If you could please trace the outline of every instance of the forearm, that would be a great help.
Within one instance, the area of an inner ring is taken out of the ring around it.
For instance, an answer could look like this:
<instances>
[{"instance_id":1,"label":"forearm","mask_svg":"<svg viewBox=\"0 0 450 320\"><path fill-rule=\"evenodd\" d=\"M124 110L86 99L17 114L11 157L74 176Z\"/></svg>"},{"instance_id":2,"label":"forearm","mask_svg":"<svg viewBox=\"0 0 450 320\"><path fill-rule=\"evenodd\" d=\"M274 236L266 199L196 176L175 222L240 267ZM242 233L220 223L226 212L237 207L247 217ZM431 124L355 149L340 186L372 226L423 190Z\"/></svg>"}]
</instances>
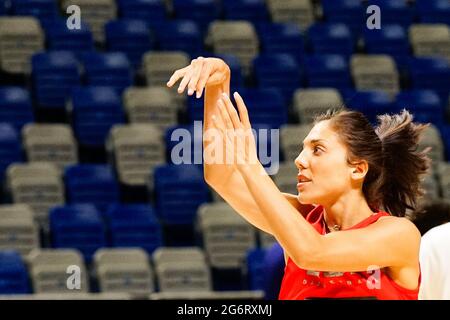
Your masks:
<instances>
[{"instance_id":1,"label":"forearm","mask_svg":"<svg viewBox=\"0 0 450 320\"><path fill-rule=\"evenodd\" d=\"M270 234L274 234L260 209L248 187L240 171L235 169L227 180L220 183L216 183L211 186L216 192L240 214L243 218L256 227ZM296 195L285 193L281 193L285 198L303 217L315 207L312 205L305 205L298 202Z\"/></svg>"},{"instance_id":2,"label":"forearm","mask_svg":"<svg viewBox=\"0 0 450 320\"><path fill-rule=\"evenodd\" d=\"M310 257L316 253L320 239L320 235L316 231L294 207L290 203L282 193L278 189L275 184L267 174L262 174L259 167L247 165L241 167L240 171L245 182L249 190L272 231L272 233L287 253L298 265L302 265L302 260L306 257Z\"/></svg>"},{"instance_id":3,"label":"forearm","mask_svg":"<svg viewBox=\"0 0 450 320\"><path fill-rule=\"evenodd\" d=\"M230 94L230 79L231 75L228 71L227 74L226 79L222 82L216 85L210 85L205 88L204 110L203 133L215 128L212 118L213 115L217 115L219 111L217 106L217 102L222 93ZM225 163L225 159L216 159L220 161L214 161L205 155L204 162L204 173L206 179L212 181L223 180L222 178L229 176L229 173L234 169L232 166ZM204 134L203 145L203 149L206 150L213 141L209 139L206 139ZM224 151L222 154L225 155Z\"/></svg>"},{"instance_id":4,"label":"forearm","mask_svg":"<svg viewBox=\"0 0 450 320\"><path fill-rule=\"evenodd\" d=\"M215 126L214 125L211 119L212 115L217 114L218 112L217 102L219 98L222 93L230 94L230 78L231 76L229 72L228 73L225 80L219 84L209 85L205 87L204 110L204 129L208 129Z\"/></svg>"},{"instance_id":5,"label":"forearm","mask_svg":"<svg viewBox=\"0 0 450 320\"><path fill-rule=\"evenodd\" d=\"M238 170L234 170L228 179L222 183L216 183L211 186L233 209L247 221L254 226L268 233L272 234L270 227L265 218L262 214L252 195L249 191L245 182L241 174Z\"/></svg>"}]
</instances>

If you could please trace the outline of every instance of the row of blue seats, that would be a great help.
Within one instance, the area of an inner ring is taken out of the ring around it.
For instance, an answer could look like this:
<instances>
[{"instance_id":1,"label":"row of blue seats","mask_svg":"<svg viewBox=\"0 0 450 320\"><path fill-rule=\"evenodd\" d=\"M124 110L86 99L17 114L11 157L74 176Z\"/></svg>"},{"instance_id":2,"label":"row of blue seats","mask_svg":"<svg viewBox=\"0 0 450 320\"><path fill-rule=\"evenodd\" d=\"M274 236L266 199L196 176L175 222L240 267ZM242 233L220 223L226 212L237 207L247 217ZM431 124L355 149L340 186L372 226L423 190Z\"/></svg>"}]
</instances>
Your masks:
<instances>
[{"instance_id":1,"label":"row of blue seats","mask_svg":"<svg viewBox=\"0 0 450 320\"><path fill-rule=\"evenodd\" d=\"M66 100L71 95L71 89L80 85L82 76L80 66L82 66L84 81L87 85L98 86L109 86L115 89L121 94L125 88L132 86L134 79L134 75L130 64L124 53L108 53L102 54L94 51L82 53L78 60L73 53L66 51L59 51L50 53L39 53L32 56L32 74L33 92L37 103L37 107L56 108L64 107Z\"/></svg>"},{"instance_id":2,"label":"row of blue seats","mask_svg":"<svg viewBox=\"0 0 450 320\"><path fill-rule=\"evenodd\" d=\"M255 248L248 251L242 274L238 276L241 283L237 283L238 287L249 290L264 290L266 299L277 299L277 297L282 279L284 267L284 258L282 248L276 243L268 248ZM32 293L31 278L26 264L23 258L16 250L0 250L0 294L27 294ZM95 274L88 280L92 291L97 291L98 283L96 283ZM213 281L220 282L217 275L213 274ZM90 261L83 259L88 263Z\"/></svg>"},{"instance_id":3,"label":"row of blue seats","mask_svg":"<svg viewBox=\"0 0 450 320\"><path fill-rule=\"evenodd\" d=\"M62 99L71 98L71 112L74 131L79 143L87 146L103 147L110 129L113 125L125 122L125 116L120 95L111 87L96 86L80 87L65 88L69 92L68 97L63 96ZM428 79L415 78L422 81L429 86L433 82L441 87L444 92L427 89L406 90L399 93L393 101L388 95L382 92L357 92L349 87L341 86L345 103L348 107L360 110L372 120L377 113L396 111L406 107L416 114L416 120L423 122L431 122L437 125L444 125L445 121L449 90L444 86L449 82L442 79L443 83L439 83L439 77L431 78L430 73ZM285 96L291 95L298 87L294 79L285 77L286 81L278 77L270 81L261 75L260 88L242 88L238 89L246 102L254 125L266 125L277 128L288 122L288 110ZM0 87L0 122L12 123L18 131L22 128L24 124L33 122L35 117L30 96L27 90L17 87ZM203 116L203 100L189 97L187 105L187 111L190 121L201 120ZM333 87L330 82L323 83L316 78L317 83L311 87ZM56 81L54 83L56 94L60 94L64 87L60 89ZM257 63L261 63L270 59L258 58ZM293 74L293 70L285 72L278 70L282 74ZM340 73L336 72L336 81L343 81L337 77ZM289 93L284 95L280 88ZM439 93L447 99L441 99ZM165 141L171 140L169 135Z\"/></svg>"},{"instance_id":4,"label":"row of blue seats","mask_svg":"<svg viewBox=\"0 0 450 320\"><path fill-rule=\"evenodd\" d=\"M203 179L202 166L176 163L168 164L156 167L154 174L154 192L157 211L163 219L183 224L191 223L196 209L200 203L210 201L209 190ZM113 168L109 165L93 164L80 164L66 167L64 174L64 181L66 189L67 203L81 203L88 202L93 203L100 208L104 208L111 203L118 203L122 199L119 184ZM21 142L16 130L10 124L0 124L0 172L3 178L6 168L13 163L22 162L23 158L21 147ZM171 128L167 130L165 137L168 159L185 159L185 154L179 154L175 157L170 156L172 152L179 152L179 148L174 147L180 142L173 138L172 134L175 129L182 129L190 133L190 137L196 137L198 141L189 141L191 148L200 147L191 151L193 157L186 159L193 162L197 157L200 165L202 159L201 154L201 135L196 135L194 125ZM441 131L442 139L446 145L447 159L450 159L450 125L438 126ZM271 141L272 135L266 130L268 141L267 150L272 150ZM268 125L254 125L255 130L270 129ZM381 97L379 107L383 108L383 101ZM359 98L354 98L356 104ZM418 116L422 115L417 111Z\"/></svg>"},{"instance_id":5,"label":"row of blue seats","mask_svg":"<svg viewBox=\"0 0 450 320\"><path fill-rule=\"evenodd\" d=\"M150 254L157 248L163 245L163 232L162 227L152 207L146 204L132 204L124 205L111 203L105 211L101 212L92 204L75 204L55 207L50 210L49 214L50 224L51 246L55 248L76 248L81 252L88 263L90 262L96 250L103 247L139 247L144 249Z\"/></svg>"},{"instance_id":6,"label":"row of blue seats","mask_svg":"<svg viewBox=\"0 0 450 320\"><path fill-rule=\"evenodd\" d=\"M133 66L139 66L143 53L152 50L180 50L186 52L192 57L197 57L205 52L203 31L193 20L174 20L163 22L150 22L143 20L127 19L109 21L105 26L106 49L110 51L118 51L126 53ZM256 29L261 45L261 51L267 53L277 53L281 52L293 54L299 62L306 53L335 53L349 55L355 52L359 34L355 34L347 25L335 22L316 22L304 34L296 24L262 22L255 24ZM408 37L408 29L399 24L383 22L383 28L376 30L364 29L362 35L367 53L382 53L391 54L401 63L401 57L411 55L411 50ZM46 34L47 46L49 50L68 50L78 53L92 51L94 47L93 38L88 26L83 24L81 29L68 29L65 21L56 19L41 22Z\"/></svg>"},{"instance_id":7,"label":"row of blue seats","mask_svg":"<svg viewBox=\"0 0 450 320\"><path fill-rule=\"evenodd\" d=\"M366 1L356 0L321 0L324 18L328 21L333 22L342 22L348 24L354 31L362 31L366 26L366 21L369 16L367 13L367 7L371 5L376 5L380 7L382 23L398 23L407 26L417 21L425 23L450 23L450 15L449 17L450 7L448 1L442 0L416 0L412 3L406 0L370 0Z\"/></svg>"},{"instance_id":8,"label":"row of blue seats","mask_svg":"<svg viewBox=\"0 0 450 320\"><path fill-rule=\"evenodd\" d=\"M154 171L154 186L151 191L154 195L155 209L161 221L169 225L189 225L193 223L198 206L203 203L211 201L211 196L209 188L205 182L203 176L202 166L185 164L179 165L167 164L156 167ZM83 203L90 203L94 205L100 210L105 210L109 205L120 203L123 195L115 173L110 165L100 164L80 164L66 167L64 173L63 179L65 187L66 202L70 204ZM6 167L12 159L13 152L9 152L4 146L8 146L17 150L21 143L8 141L6 145L2 138L5 131L4 126L0 126L0 152L2 156L0 164L3 176ZM13 162L21 161L17 158Z\"/></svg>"},{"instance_id":9,"label":"row of blue seats","mask_svg":"<svg viewBox=\"0 0 450 320\"><path fill-rule=\"evenodd\" d=\"M344 88L341 92L345 106L352 109L360 111L366 115L372 123L376 123L376 115L384 113L397 112L404 108L410 110L415 116L415 120L419 122L430 122L438 126L440 126L450 123L450 107L448 107L449 99L442 100L437 92L429 89L420 89L404 90L400 92L392 99L387 93L379 91L359 91ZM252 123L260 125L266 124L271 127L278 127L286 123L287 117L287 111L283 99L282 92L274 88L258 89L251 88L238 90L243 97L250 114ZM199 120L203 120L203 102L190 96L187 103L188 116L191 121Z\"/></svg>"},{"instance_id":10,"label":"row of blue seats","mask_svg":"<svg viewBox=\"0 0 450 320\"><path fill-rule=\"evenodd\" d=\"M75 134L80 144L93 146L102 147L112 125L124 122L125 117L120 96L110 87L75 87L72 93L72 104L73 122ZM352 90L343 90L345 104L351 108L359 110L368 116L370 120L375 120L376 113L381 113L397 111L405 107L414 112L418 121L425 122L431 122L437 125L444 125L448 100L441 100L438 94L428 89L401 91L393 102L387 94L380 92L359 92ZM259 89L238 89L245 101L251 115L253 125L266 125L277 128L286 123L288 119L288 111L281 92L275 88ZM16 87L1 87L0 92L0 122L8 122L15 126L18 131L27 123L33 122L34 118L32 103L26 90ZM187 107L188 114L191 121L203 119L203 101L195 98L189 97ZM170 141L170 135L166 137L166 141ZM172 129L165 132L171 134Z\"/></svg>"},{"instance_id":11,"label":"row of blue seats","mask_svg":"<svg viewBox=\"0 0 450 320\"><path fill-rule=\"evenodd\" d=\"M367 17L366 8L370 5L378 5L383 13L383 21L388 23L397 22L407 25L416 21L450 23L450 6L447 0L417 0L412 4L406 0L371 0L367 1L357 0L322 0L321 5L325 19L334 22L345 22L356 29L360 28ZM173 16L179 19L192 19L201 24L203 28L211 21L221 18L228 20L237 20L242 19L254 22L270 21L270 15L265 0L228 0L224 1L208 0L173 0ZM119 16L157 21L166 20L171 16L167 10L163 0L117 0ZM57 16L59 12L57 4L54 0L1 0L0 5L0 14L34 15L42 19L46 19Z\"/></svg>"},{"instance_id":12,"label":"row of blue seats","mask_svg":"<svg viewBox=\"0 0 450 320\"><path fill-rule=\"evenodd\" d=\"M287 53L262 53L253 60L253 75L257 86L262 88L273 87L281 90L286 103L289 103L294 90L301 87L333 87L339 89L349 89L353 86L348 56L336 54L318 54L305 56L302 62L297 61L294 55ZM64 107L64 103L70 94L70 89L81 84L81 75L79 69L79 62L73 53L66 51L55 51L35 54L32 58L32 67L33 83L38 106L55 107ZM120 92L133 83L133 74L130 69L128 59L121 53L102 53L89 52L81 55L80 60L85 70L86 84L97 86L112 86ZM450 81L450 63L443 58L431 57L412 57L405 55L397 55L402 61L403 71L408 73L412 88L436 90L443 101L447 101L450 90L446 84ZM242 78L242 73L235 61L232 71L236 71L237 78ZM243 85L243 80L239 80L233 84Z\"/></svg>"}]
</instances>

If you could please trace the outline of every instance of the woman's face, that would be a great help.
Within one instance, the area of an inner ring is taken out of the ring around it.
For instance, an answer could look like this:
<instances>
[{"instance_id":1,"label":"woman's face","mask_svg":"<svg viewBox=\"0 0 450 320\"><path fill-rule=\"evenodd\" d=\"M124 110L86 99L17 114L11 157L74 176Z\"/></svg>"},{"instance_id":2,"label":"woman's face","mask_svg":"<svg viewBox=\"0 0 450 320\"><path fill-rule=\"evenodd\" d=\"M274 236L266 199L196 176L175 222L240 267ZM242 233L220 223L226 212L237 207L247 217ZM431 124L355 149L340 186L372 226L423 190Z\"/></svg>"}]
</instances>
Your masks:
<instances>
[{"instance_id":1,"label":"woman's face","mask_svg":"<svg viewBox=\"0 0 450 320\"><path fill-rule=\"evenodd\" d=\"M303 142L303 149L299 155L295 160L296 165L299 170L297 189L299 191L298 198L299 202L305 204L317 204L326 205L336 202L339 197L347 192L351 189L351 172L352 168L347 164L347 148L339 139L337 133L330 128L329 120L319 122L315 125Z\"/></svg>"}]
</instances>

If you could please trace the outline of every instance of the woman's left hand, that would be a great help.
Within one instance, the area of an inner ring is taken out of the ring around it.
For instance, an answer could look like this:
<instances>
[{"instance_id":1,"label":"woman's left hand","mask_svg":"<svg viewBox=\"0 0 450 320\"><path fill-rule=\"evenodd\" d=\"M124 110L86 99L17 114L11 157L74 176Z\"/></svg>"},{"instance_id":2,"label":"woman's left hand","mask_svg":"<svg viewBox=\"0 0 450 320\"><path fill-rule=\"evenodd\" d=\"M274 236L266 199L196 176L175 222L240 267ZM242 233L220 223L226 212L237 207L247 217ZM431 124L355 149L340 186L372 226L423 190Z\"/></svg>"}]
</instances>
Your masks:
<instances>
[{"instance_id":1,"label":"woman's left hand","mask_svg":"<svg viewBox=\"0 0 450 320\"><path fill-rule=\"evenodd\" d=\"M235 91L234 96L239 113L239 116L228 95L223 94L218 101L218 106L219 112L217 116L213 116L213 119L223 138L222 142L226 144L226 158L227 163L233 164L240 170L247 168L261 168L262 166L257 157L257 151L255 141L250 123L247 109L241 96Z\"/></svg>"}]
</instances>

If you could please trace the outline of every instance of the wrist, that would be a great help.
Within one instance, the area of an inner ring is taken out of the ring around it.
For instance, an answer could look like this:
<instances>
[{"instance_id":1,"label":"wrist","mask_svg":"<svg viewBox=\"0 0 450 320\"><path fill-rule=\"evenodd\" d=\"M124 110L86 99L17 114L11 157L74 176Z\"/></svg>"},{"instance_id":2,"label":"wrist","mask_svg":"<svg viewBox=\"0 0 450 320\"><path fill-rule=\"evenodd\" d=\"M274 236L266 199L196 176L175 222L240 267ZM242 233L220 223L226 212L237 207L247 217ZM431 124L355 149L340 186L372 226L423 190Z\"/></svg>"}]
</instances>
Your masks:
<instances>
[{"instance_id":1,"label":"wrist","mask_svg":"<svg viewBox=\"0 0 450 320\"><path fill-rule=\"evenodd\" d=\"M229 86L231 78L231 70L228 65L225 65L224 68L217 71L216 71L219 75L214 77L215 79L214 81L210 81L213 79L211 79L205 84L205 88L209 88L216 87L220 88L224 92L228 92L229 90Z\"/></svg>"},{"instance_id":2,"label":"wrist","mask_svg":"<svg viewBox=\"0 0 450 320\"><path fill-rule=\"evenodd\" d=\"M264 168L258 160L258 162L253 164L247 163L240 165L237 166L239 171L240 171L243 176L251 176L253 177L257 175L260 176L268 175Z\"/></svg>"}]
</instances>

